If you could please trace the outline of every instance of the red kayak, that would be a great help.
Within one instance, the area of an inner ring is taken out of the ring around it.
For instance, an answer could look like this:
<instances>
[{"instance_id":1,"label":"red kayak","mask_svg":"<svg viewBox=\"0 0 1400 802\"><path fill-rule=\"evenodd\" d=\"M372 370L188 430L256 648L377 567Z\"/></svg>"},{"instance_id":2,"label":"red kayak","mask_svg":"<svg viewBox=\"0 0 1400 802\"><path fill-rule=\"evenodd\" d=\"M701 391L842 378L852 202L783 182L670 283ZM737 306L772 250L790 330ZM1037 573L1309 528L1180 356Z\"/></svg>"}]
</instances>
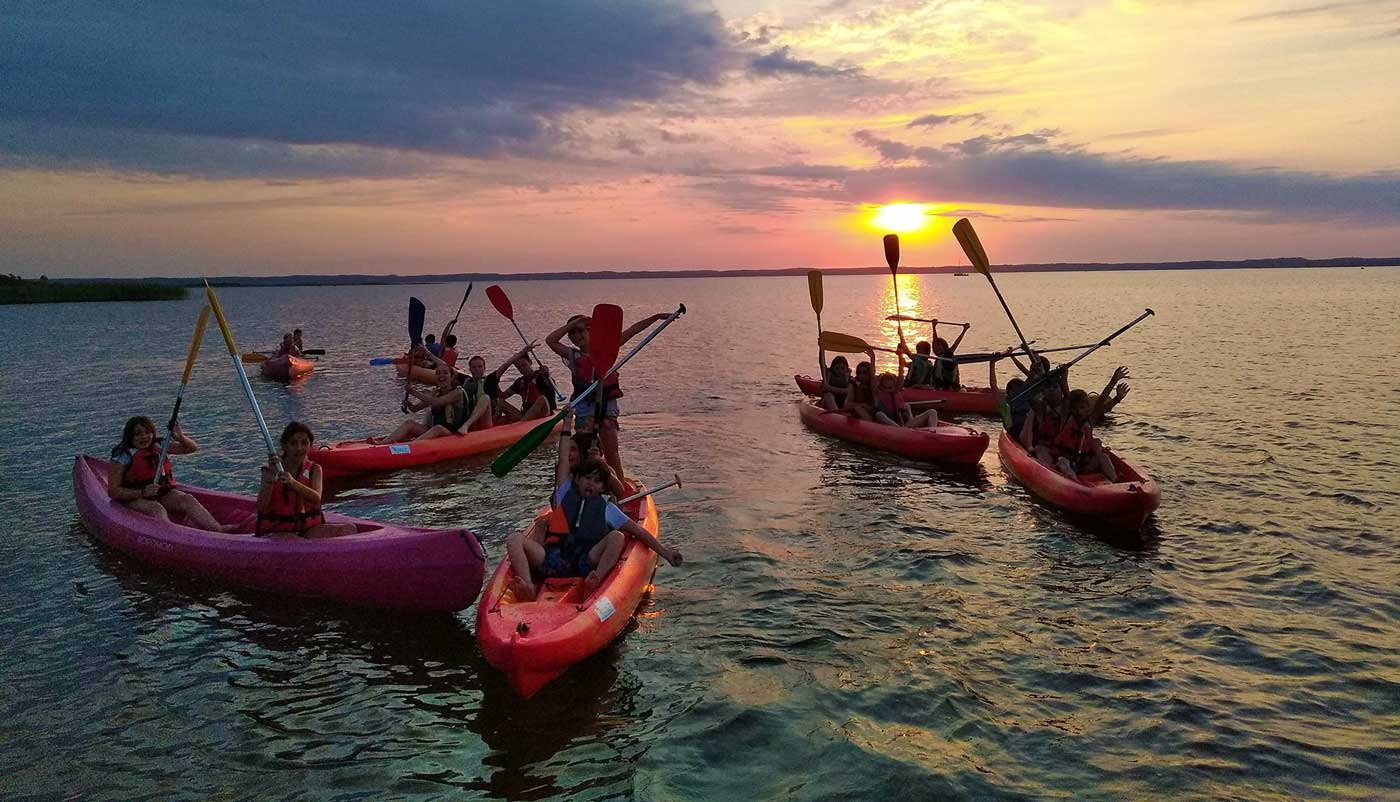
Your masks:
<instances>
[{"instance_id":1,"label":"red kayak","mask_svg":"<svg viewBox=\"0 0 1400 802\"><path fill-rule=\"evenodd\" d=\"M927 388L902 388L900 391L909 403L936 400L944 402L937 407L941 414L976 414L992 416L1000 416L997 394L990 388L964 388L957 390L938 390ZM797 384L804 394L814 397L820 396L821 380L798 374L795 378Z\"/></svg>"},{"instance_id":2,"label":"red kayak","mask_svg":"<svg viewBox=\"0 0 1400 802\"><path fill-rule=\"evenodd\" d=\"M101 542L147 563L227 583L281 593L324 598L361 606L423 612L454 612L468 607L482 588L485 555L475 535L466 529L435 530L378 523L325 512L327 523L354 523L359 533L340 537L312 539L275 539L252 536L256 515L256 498L179 485L179 489L196 498L220 523L242 525L240 532L229 534L208 532L138 513L107 497L108 461L90 456L78 456L73 467L73 483L78 512L87 529Z\"/></svg>"},{"instance_id":3,"label":"red kayak","mask_svg":"<svg viewBox=\"0 0 1400 802\"><path fill-rule=\"evenodd\" d=\"M315 365L314 361L287 355L267 359L260 363L260 369L263 376L284 381L295 379L313 372Z\"/></svg>"},{"instance_id":4,"label":"red kayak","mask_svg":"<svg viewBox=\"0 0 1400 802\"><path fill-rule=\"evenodd\" d=\"M801 420L812 429L832 436L878 449L925 460L966 464L977 464L989 443L989 435L964 426L940 423L935 428L909 428L867 421L845 412L830 412L809 401L797 401Z\"/></svg>"},{"instance_id":5,"label":"red kayak","mask_svg":"<svg viewBox=\"0 0 1400 802\"><path fill-rule=\"evenodd\" d=\"M408 356L404 355L394 359L393 363L398 376L402 378L411 373L412 381L423 384L432 385L436 384L435 368L418 365L409 365ZM466 377L467 373L459 369L454 368L454 373L459 382Z\"/></svg>"},{"instance_id":6,"label":"red kayak","mask_svg":"<svg viewBox=\"0 0 1400 802\"><path fill-rule=\"evenodd\" d=\"M515 575L508 557L503 557L486 588L477 609L476 630L480 648L488 663L506 674L513 688L523 697L529 697L577 663L599 651L619 635L627 625L650 587L659 557L640 541L630 540L617 565L591 595L584 597L581 579L551 579L543 582L535 601L517 602L510 587ZM649 496L623 506L624 511L655 537L660 526L653 499ZM538 516L547 517L548 508Z\"/></svg>"},{"instance_id":7,"label":"red kayak","mask_svg":"<svg viewBox=\"0 0 1400 802\"><path fill-rule=\"evenodd\" d=\"M309 459L321 465L325 477L339 477L368 472L397 470L401 468L438 462L506 448L537 426L543 423L544 419L531 419L429 440L377 445L361 440L339 442L325 448L315 448L307 455Z\"/></svg>"},{"instance_id":8,"label":"red kayak","mask_svg":"<svg viewBox=\"0 0 1400 802\"><path fill-rule=\"evenodd\" d=\"M1122 529L1138 531L1148 516L1160 505L1160 492L1155 481L1116 454L1108 452L1118 475L1118 482L1109 482L1100 474L1081 474L1077 481L1041 464L1003 430L999 440L999 455L1005 470L1035 495L1057 507L1100 520Z\"/></svg>"}]
</instances>

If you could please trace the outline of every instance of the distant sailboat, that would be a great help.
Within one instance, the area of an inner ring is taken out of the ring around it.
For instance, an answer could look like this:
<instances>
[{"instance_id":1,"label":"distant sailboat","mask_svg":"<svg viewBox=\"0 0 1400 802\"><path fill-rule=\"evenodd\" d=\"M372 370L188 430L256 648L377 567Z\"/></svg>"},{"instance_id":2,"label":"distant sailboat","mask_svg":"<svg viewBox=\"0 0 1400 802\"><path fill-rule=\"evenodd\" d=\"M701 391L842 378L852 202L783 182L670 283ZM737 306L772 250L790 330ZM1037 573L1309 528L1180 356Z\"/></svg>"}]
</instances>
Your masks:
<instances>
[{"instance_id":1,"label":"distant sailboat","mask_svg":"<svg viewBox=\"0 0 1400 802\"><path fill-rule=\"evenodd\" d=\"M968 273L962 272L955 272L953 275L956 277L964 277L969 275Z\"/></svg>"}]
</instances>

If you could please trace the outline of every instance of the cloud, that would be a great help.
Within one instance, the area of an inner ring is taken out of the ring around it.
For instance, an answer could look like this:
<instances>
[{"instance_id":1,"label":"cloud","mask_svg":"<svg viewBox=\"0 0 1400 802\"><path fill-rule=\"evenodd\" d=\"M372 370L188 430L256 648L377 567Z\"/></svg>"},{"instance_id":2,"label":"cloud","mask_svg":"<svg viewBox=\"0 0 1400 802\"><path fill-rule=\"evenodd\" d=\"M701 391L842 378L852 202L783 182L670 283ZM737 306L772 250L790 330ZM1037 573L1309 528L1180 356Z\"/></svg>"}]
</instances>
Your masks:
<instances>
[{"instance_id":1,"label":"cloud","mask_svg":"<svg viewBox=\"0 0 1400 802\"><path fill-rule=\"evenodd\" d=\"M977 123L984 122L984 115L977 113L967 114L927 114L910 121L906 127L937 127L967 120Z\"/></svg>"},{"instance_id":2,"label":"cloud","mask_svg":"<svg viewBox=\"0 0 1400 802\"><path fill-rule=\"evenodd\" d=\"M883 160L893 162L906 161L914 156L916 149L909 145L896 141L879 137L868 130L857 130L852 135L854 140L879 152Z\"/></svg>"},{"instance_id":3,"label":"cloud","mask_svg":"<svg viewBox=\"0 0 1400 802\"><path fill-rule=\"evenodd\" d=\"M1241 23L1281 20L1338 13L1344 16L1359 11L1364 12L1369 9L1379 7L1383 9L1393 6L1393 0L1351 0L1340 2L1334 2L1262 13L1237 18L1234 22Z\"/></svg>"},{"instance_id":4,"label":"cloud","mask_svg":"<svg viewBox=\"0 0 1400 802\"><path fill-rule=\"evenodd\" d=\"M845 76L858 77L862 72L857 68L838 68L820 64L814 61L792 58L789 46L782 46L766 54L751 59L749 69L752 74L766 77L792 75L807 77L841 77Z\"/></svg>"},{"instance_id":5,"label":"cloud","mask_svg":"<svg viewBox=\"0 0 1400 802\"><path fill-rule=\"evenodd\" d=\"M686 0L612 0L606 3L551 2L480 4L418 0L390 5L350 2L232 6L211 0L106 5L57 0L17 0L7 4L0 39L0 125L9 126L4 145L14 158L93 160L102 152L86 146L99 139L118 144L122 167L147 162L153 170L179 170L177 159L156 149L176 137L208 139L207 145L188 145L195 170L203 164L203 151L229 151L229 143L253 143L292 161L310 158L287 147L341 146L467 157L547 153L569 141L567 115L581 111L612 111L663 99L681 86L716 84L740 59L719 15Z\"/></svg>"}]
</instances>

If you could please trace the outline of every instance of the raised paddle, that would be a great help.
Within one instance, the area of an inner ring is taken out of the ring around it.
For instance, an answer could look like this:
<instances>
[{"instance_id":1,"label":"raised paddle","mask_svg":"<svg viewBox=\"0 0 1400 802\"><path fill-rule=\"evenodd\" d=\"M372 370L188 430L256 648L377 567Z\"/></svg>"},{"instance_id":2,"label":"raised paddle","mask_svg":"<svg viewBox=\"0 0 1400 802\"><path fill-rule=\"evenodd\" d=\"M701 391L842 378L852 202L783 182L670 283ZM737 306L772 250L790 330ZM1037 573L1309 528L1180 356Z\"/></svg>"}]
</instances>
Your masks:
<instances>
[{"instance_id":1,"label":"raised paddle","mask_svg":"<svg viewBox=\"0 0 1400 802\"><path fill-rule=\"evenodd\" d=\"M593 309L589 322L589 357L595 377L604 377L610 373L621 345L623 314L621 307L613 304L598 304ZM600 425L605 415L606 385L600 382L597 387L595 398L595 419Z\"/></svg>"},{"instance_id":2,"label":"raised paddle","mask_svg":"<svg viewBox=\"0 0 1400 802\"><path fill-rule=\"evenodd\" d=\"M1113 340L1146 318L1156 314L1151 308L1146 308L1144 312L1136 318L1074 358L1069 362L1057 367L1053 370L1026 385L1021 392L1007 401L1008 404L1015 402L1056 373L1066 371L1071 367L1100 348L1110 345Z\"/></svg>"},{"instance_id":3,"label":"raised paddle","mask_svg":"<svg viewBox=\"0 0 1400 802\"><path fill-rule=\"evenodd\" d=\"M825 331L820 333L819 343L823 349L844 353L864 353L868 351L879 351L893 353L897 353L896 349L875 346L856 336L835 332Z\"/></svg>"},{"instance_id":4,"label":"raised paddle","mask_svg":"<svg viewBox=\"0 0 1400 802\"><path fill-rule=\"evenodd\" d=\"M664 320L624 356L613 363L611 369L574 397L552 417L542 422L510 446L492 463L491 470L496 477L503 477L529 454L533 452L563 418L566 413L596 390L608 376L617 371L637 354L669 325L686 312L685 304L680 304L677 310ZM592 346L593 333L590 329L590 351Z\"/></svg>"},{"instance_id":5,"label":"raised paddle","mask_svg":"<svg viewBox=\"0 0 1400 802\"><path fill-rule=\"evenodd\" d=\"M524 344L528 346L529 342L513 317L513 307L510 300L503 290L499 285L491 285L486 288L486 294L493 307L504 317L510 321ZM564 396L559 392L551 377L545 377L557 401L564 401ZM537 365L541 364L531 351L531 356Z\"/></svg>"},{"instance_id":6,"label":"raised paddle","mask_svg":"<svg viewBox=\"0 0 1400 802\"><path fill-rule=\"evenodd\" d=\"M211 310L207 303L202 309L198 317L196 327L188 353L181 384L177 392L177 396L172 413L167 426L168 430L173 430L177 423L182 401L183 394L188 383L200 348L203 333ZM161 472L163 482L164 475L163 470L172 436L167 436L163 442L156 469Z\"/></svg>"},{"instance_id":7,"label":"raised paddle","mask_svg":"<svg viewBox=\"0 0 1400 802\"><path fill-rule=\"evenodd\" d=\"M456 314L448 323L443 330L439 340L446 348L445 341L447 336L458 321L462 310L471 293L474 282L469 282L468 286L465 292Z\"/></svg>"},{"instance_id":8,"label":"raised paddle","mask_svg":"<svg viewBox=\"0 0 1400 802\"><path fill-rule=\"evenodd\" d=\"M232 359L235 365L235 370L258 425L269 455L275 459L279 475L283 469L274 443L258 405L251 386L243 369L237 348L216 296L206 279L205 283L208 303L212 309Z\"/></svg>"},{"instance_id":9,"label":"raised paddle","mask_svg":"<svg viewBox=\"0 0 1400 802\"><path fill-rule=\"evenodd\" d=\"M927 323L935 325L940 324L955 326L970 326L970 324L936 319L925 319L900 314L902 315L896 315L888 316L886 320L894 321L921 322Z\"/></svg>"},{"instance_id":10,"label":"raised paddle","mask_svg":"<svg viewBox=\"0 0 1400 802\"><path fill-rule=\"evenodd\" d=\"M902 324L898 319L901 314L898 292L897 273L900 256L899 242L897 234L888 234L883 237L883 244L887 263L890 269L894 291L894 297L896 305L896 319L900 342L904 344L905 340L902 330Z\"/></svg>"},{"instance_id":11,"label":"raised paddle","mask_svg":"<svg viewBox=\"0 0 1400 802\"><path fill-rule=\"evenodd\" d=\"M821 314L824 299L822 273L818 270L812 270L807 273L810 300L813 310L816 315L819 337L822 331L821 320ZM822 364L820 374L825 382L827 366Z\"/></svg>"},{"instance_id":12,"label":"raised paddle","mask_svg":"<svg viewBox=\"0 0 1400 802\"><path fill-rule=\"evenodd\" d=\"M422 301L415 297L410 297L408 312L408 331L411 343L409 350L407 370L405 374L405 391L401 406L401 411L408 413L408 403L412 381L412 361L413 351L421 344L426 312L426 308Z\"/></svg>"},{"instance_id":13,"label":"raised paddle","mask_svg":"<svg viewBox=\"0 0 1400 802\"><path fill-rule=\"evenodd\" d=\"M969 260L976 270L987 278L1014 328L1027 354L1034 358L1035 353L1031 348L999 290L990 271L990 264L984 249L970 221L965 217L953 225L953 231Z\"/></svg>"}]
</instances>

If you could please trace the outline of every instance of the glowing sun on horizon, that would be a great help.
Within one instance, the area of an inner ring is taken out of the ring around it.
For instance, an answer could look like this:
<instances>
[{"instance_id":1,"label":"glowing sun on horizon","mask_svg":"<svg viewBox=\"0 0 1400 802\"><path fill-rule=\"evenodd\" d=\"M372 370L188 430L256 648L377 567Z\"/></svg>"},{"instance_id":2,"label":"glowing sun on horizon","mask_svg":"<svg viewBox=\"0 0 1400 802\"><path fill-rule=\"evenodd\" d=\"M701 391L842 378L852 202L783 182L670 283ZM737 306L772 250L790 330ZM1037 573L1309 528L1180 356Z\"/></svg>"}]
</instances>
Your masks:
<instances>
[{"instance_id":1,"label":"glowing sun on horizon","mask_svg":"<svg viewBox=\"0 0 1400 802\"><path fill-rule=\"evenodd\" d=\"M892 203L880 207L871 220L871 226L881 230L900 233L906 233L916 231L926 226L930 219L930 206L926 204Z\"/></svg>"}]
</instances>

